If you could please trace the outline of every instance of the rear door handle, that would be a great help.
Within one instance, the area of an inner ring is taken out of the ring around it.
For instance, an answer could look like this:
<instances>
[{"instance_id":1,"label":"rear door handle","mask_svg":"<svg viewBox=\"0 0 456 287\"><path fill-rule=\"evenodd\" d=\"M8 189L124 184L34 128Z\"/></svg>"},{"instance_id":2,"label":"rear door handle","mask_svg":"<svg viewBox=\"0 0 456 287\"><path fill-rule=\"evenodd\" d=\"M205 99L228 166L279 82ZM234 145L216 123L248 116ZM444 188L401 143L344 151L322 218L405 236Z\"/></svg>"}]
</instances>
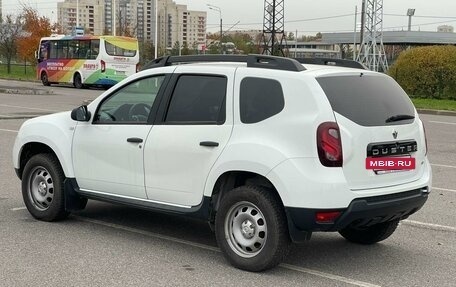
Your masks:
<instances>
[{"instance_id":1,"label":"rear door handle","mask_svg":"<svg viewBox=\"0 0 456 287\"><path fill-rule=\"evenodd\" d=\"M208 141L202 141L201 143L200 141L200 146L213 147L218 147L219 145L219 143L218 142Z\"/></svg>"},{"instance_id":2,"label":"rear door handle","mask_svg":"<svg viewBox=\"0 0 456 287\"><path fill-rule=\"evenodd\" d=\"M143 141L143 139L134 137L130 138L129 139L128 137L127 142L132 143L142 143Z\"/></svg>"}]
</instances>

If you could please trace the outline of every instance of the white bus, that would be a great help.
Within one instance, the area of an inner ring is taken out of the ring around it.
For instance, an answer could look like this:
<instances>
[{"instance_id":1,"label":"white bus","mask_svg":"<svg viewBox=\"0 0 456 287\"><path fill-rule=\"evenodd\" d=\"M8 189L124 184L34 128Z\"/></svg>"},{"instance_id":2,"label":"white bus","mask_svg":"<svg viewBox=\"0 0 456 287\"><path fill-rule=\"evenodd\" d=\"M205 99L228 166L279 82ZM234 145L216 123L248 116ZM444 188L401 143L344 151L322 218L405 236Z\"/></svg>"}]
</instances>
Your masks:
<instances>
[{"instance_id":1,"label":"white bus","mask_svg":"<svg viewBox=\"0 0 456 287\"><path fill-rule=\"evenodd\" d=\"M106 86L112 86L127 77L137 72L139 60L138 41L134 38L115 36L64 36L61 35L53 37L45 37L41 39L37 56L37 77L46 86L57 83L71 83L77 88L82 88L89 85Z\"/></svg>"}]
</instances>

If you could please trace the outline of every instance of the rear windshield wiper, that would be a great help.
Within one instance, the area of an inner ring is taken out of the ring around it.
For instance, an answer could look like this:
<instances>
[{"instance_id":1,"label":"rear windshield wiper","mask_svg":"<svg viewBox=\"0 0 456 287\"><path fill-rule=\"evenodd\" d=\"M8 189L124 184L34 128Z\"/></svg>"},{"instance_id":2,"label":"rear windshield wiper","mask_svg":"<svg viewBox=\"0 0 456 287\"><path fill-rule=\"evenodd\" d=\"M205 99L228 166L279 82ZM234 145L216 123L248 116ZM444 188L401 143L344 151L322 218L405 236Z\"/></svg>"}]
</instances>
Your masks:
<instances>
[{"instance_id":1,"label":"rear windshield wiper","mask_svg":"<svg viewBox=\"0 0 456 287\"><path fill-rule=\"evenodd\" d=\"M387 118L385 122L387 123L399 121L404 120L414 119L415 117L416 116L408 115L403 114L405 115L399 114L401 115L395 115L388 118Z\"/></svg>"}]
</instances>

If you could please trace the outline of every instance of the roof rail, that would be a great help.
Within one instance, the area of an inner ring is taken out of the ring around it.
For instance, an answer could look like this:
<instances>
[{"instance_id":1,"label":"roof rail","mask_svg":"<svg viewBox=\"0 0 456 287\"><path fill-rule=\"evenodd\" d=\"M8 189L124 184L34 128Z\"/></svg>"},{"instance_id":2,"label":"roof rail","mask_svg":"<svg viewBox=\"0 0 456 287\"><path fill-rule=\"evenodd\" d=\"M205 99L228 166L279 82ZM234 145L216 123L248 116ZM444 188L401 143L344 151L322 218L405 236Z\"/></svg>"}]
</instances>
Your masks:
<instances>
[{"instance_id":1,"label":"roof rail","mask_svg":"<svg viewBox=\"0 0 456 287\"><path fill-rule=\"evenodd\" d=\"M367 71L367 67L363 65L363 64L353 60L342 59L324 58L295 58L296 60L302 64L326 65L331 66L335 66L351 68L366 69Z\"/></svg>"},{"instance_id":2,"label":"roof rail","mask_svg":"<svg viewBox=\"0 0 456 287\"><path fill-rule=\"evenodd\" d=\"M306 70L299 62L293 59L289 58L265 55L250 54L248 55L197 55L175 56L167 56L155 59L146 64L143 68L143 70L153 68L168 66L175 64L195 63L202 62L240 62L247 63L247 67L264 68L299 72Z\"/></svg>"}]
</instances>

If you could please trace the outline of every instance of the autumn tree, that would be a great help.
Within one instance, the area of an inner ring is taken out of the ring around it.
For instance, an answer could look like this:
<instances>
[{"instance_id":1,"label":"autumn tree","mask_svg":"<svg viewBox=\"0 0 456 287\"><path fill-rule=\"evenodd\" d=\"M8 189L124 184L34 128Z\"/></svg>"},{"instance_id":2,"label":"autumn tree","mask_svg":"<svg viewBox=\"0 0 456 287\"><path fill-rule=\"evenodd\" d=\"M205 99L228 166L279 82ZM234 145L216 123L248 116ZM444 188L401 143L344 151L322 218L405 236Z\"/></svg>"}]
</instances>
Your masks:
<instances>
[{"instance_id":1,"label":"autumn tree","mask_svg":"<svg viewBox=\"0 0 456 287\"><path fill-rule=\"evenodd\" d=\"M7 69L8 75L11 71L11 62L12 58L16 56L17 49L18 43L18 38L22 36L23 31L22 27L21 18L20 16L15 17L11 15L7 15L6 17L1 19L0 26L0 55L6 59Z\"/></svg>"},{"instance_id":2,"label":"autumn tree","mask_svg":"<svg viewBox=\"0 0 456 287\"><path fill-rule=\"evenodd\" d=\"M24 59L28 62L34 63L35 56L35 52L38 48L38 46L42 37L47 37L51 35L54 27L51 23L49 18L39 15L37 10L28 6L24 6L21 17L23 22L23 27L24 33L21 38L20 36L17 41L18 47L18 56L22 59Z\"/></svg>"}]
</instances>

